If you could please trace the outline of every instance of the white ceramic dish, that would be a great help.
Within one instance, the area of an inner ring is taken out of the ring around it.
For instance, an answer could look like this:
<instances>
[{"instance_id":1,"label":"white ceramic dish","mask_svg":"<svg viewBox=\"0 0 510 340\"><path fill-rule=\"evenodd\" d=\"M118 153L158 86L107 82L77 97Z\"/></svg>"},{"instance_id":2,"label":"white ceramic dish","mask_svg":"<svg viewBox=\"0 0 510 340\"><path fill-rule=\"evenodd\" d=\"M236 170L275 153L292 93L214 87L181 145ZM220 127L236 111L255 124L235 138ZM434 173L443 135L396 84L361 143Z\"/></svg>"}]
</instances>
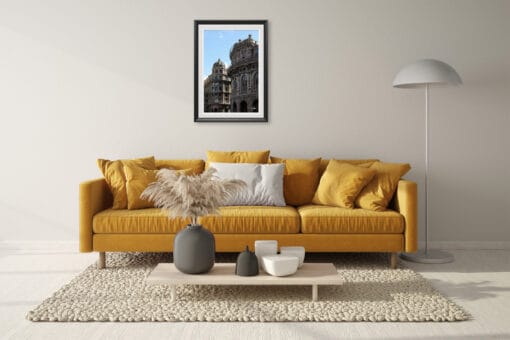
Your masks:
<instances>
[{"instance_id":1,"label":"white ceramic dish","mask_svg":"<svg viewBox=\"0 0 510 340\"><path fill-rule=\"evenodd\" d=\"M290 246L286 247L280 247L280 254L283 255L294 256L298 257L299 261L299 269L303 265L305 257L305 248L301 246Z\"/></svg>"},{"instance_id":2,"label":"white ceramic dish","mask_svg":"<svg viewBox=\"0 0 510 340\"><path fill-rule=\"evenodd\" d=\"M256 254L258 260L259 266L265 270L263 262L262 257L266 255L276 255L277 253L278 244L276 240L256 240L255 243L255 256Z\"/></svg>"},{"instance_id":3,"label":"white ceramic dish","mask_svg":"<svg viewBox=\"0 0 510 340\"><path fill-rule=\"evenodd\" d=\"M296 273L299 263L299 258L295 256L273 255L267 255L262 258L264 265L265 271L269 274L273 276L287 276Z\"/></svg>"}]
</instances>

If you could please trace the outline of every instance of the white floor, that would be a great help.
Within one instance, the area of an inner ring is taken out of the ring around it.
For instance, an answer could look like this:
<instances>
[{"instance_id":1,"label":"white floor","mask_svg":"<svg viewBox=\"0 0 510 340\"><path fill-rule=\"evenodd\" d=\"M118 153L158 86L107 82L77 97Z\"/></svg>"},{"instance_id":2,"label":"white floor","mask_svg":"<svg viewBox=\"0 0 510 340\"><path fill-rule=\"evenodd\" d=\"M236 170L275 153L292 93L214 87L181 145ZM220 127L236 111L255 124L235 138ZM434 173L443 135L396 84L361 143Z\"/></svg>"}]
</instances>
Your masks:
<instances>
[{"instance_id":1,"label":"white floor","mask_svg":"<svg viewBox=\"0 0 510 340\"><path fill-rule=\"evenodd\" d=\"M372 338L387 339L510 339L510 250L453 250L456 260L452 264L430 265L408 264L420 272L432 282L436 288L465 308L474 317L470 321L454 323L178 323L33 323L25 320L25 313L70 280L96 259L97 254L80 254L64 246L50 248L46 247L30 247L32 250L0 247L0 339L181 339L340 339L345 338L368 339Z\"/></svg>"}]
</instances>

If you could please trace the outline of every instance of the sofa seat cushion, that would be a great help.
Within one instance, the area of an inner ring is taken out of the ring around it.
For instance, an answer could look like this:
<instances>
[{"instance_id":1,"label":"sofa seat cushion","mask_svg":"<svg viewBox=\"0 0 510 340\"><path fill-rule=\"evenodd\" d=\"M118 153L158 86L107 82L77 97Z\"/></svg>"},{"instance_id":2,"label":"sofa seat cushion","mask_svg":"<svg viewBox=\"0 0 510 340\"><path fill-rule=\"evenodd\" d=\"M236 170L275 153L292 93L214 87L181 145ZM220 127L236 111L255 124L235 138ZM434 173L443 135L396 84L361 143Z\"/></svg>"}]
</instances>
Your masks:
<instances>
[{"instance_id":1,"label":"sofa seat cushion","mask_svg":"<svg viewBox=\"0 0 510 340\"><path fill-rule=\"evenodd\" d=\"M120 210L108 209L96 214L93 219L93 232L97 233L176 233L190 223L192 219L176 218L169 219L166 212L158 208L149 208L151 209Z\"/></svg>"},{"instance_id":2,"label":"sofa seat cushion","mask_svg":"<svg viewBox=\"0 0 510 340\"><path fill-rule=\"evenodd\" d=\"M240 234L244 233L248 234L261 233L267 234L276 233L298 233L300 230L300 218L297 211L294 207L286 206L282 207L272 206L227 206L220 208L220 215L211 215L200 218L199 222L214 233L236 233Z\"/></svg>"},{"instance_id":3,"label":"sofa seat cushion","mask_svg":"<svg viewBox=\"0 0 510 340\"><path fill-rule=\"evenodd\" d=\"M405 223L402 215L395 211L390 210L379 212L361 209L350 209L337 207L318 205L308 205L297 208L301 218L301 229L302 233L356 234L393 233L402 233L404 230Z\"/></svg>"},{"instance_id":4,"label":"sofa seat cushion","mask_svg":"<svg viewBox=\"0 0 510 340\"><path fill-rule=\"evenodd\" d=\"M300 218L295 207L249 206L230 206L220 208L220 215L200 218L199 222L214 233L298 233L300 229ZM190 219L176 218L169 219L165 211L155 208L150 209L125 210L117 210L109 209L96 214L93 219L93 232L98 234L111 233L123 234L142 233L176 233L190 223Z\"/></svg>"}]
</instances>

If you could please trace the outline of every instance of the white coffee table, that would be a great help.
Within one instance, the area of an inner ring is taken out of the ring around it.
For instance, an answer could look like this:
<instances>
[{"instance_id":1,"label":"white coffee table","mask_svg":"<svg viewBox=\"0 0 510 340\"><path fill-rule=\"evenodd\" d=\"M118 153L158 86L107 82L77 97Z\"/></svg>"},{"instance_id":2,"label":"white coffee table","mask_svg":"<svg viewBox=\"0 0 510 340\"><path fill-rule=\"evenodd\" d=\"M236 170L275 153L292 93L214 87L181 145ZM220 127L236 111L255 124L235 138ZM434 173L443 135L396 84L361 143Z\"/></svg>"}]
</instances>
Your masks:
<instances>
[{"instance_id":1,"label":"white coffee table","mask_svg":"<svg viewBox=\"0 0 510 340\"><path fill-rule=\"evenodd\" d=\"M276 277L268 275L262 269L258 276L245 277L234 275L235 263L216 263L211 271L206 274L192 275L182 273L176 269L173 263L160 263L154 269L147 278L147 283L151 285L162 284L171 285L172 300L176 298L176 293L175 286L180 284L203 285L266 285L270 286L275 285L310 285L312 288L312 301L318 301L318 285L340 285L344 282L338 273L335 267L332 263L304 263L302 267L293 275L284 277Z\"/></svg>"}]
</instances>

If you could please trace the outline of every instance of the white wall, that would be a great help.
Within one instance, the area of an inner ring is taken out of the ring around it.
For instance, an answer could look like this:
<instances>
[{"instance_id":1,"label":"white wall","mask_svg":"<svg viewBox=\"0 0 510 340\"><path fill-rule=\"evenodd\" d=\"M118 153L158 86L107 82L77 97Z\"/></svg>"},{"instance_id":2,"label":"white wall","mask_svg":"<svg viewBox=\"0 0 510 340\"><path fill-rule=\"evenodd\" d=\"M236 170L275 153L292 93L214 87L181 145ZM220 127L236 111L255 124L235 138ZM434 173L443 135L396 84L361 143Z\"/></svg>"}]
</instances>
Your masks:
<instances>
[{"instance_id":1,"label":"white wall","mask_svg":"<svg viewBox=\"0 0 510 340\"><path fill-rule=\"evenodd\" d=\"M274 155L293 157L376 157L386 161L408 161L414 167L407 177L422 184L424 173L424 103L422 91L392 89L391 83L396 72L407 63L423 57L437 58L453 65L465 81L463 87L434 89L431 94L430 197L430 238L435 241L510 241L510 182L508 178L510 163L510 1L358 1L276 1L272 0L162 1L13 1L0 1L0 137L1 159L0 219L2 240L77 240L78 182L100 176L95 164L96 157L125 158L154 154L158 158L203 158L207 149L271 149ZM193 122L193 19L269 19L269 124L198 124Z\"/></svg>"}]
</instances>

